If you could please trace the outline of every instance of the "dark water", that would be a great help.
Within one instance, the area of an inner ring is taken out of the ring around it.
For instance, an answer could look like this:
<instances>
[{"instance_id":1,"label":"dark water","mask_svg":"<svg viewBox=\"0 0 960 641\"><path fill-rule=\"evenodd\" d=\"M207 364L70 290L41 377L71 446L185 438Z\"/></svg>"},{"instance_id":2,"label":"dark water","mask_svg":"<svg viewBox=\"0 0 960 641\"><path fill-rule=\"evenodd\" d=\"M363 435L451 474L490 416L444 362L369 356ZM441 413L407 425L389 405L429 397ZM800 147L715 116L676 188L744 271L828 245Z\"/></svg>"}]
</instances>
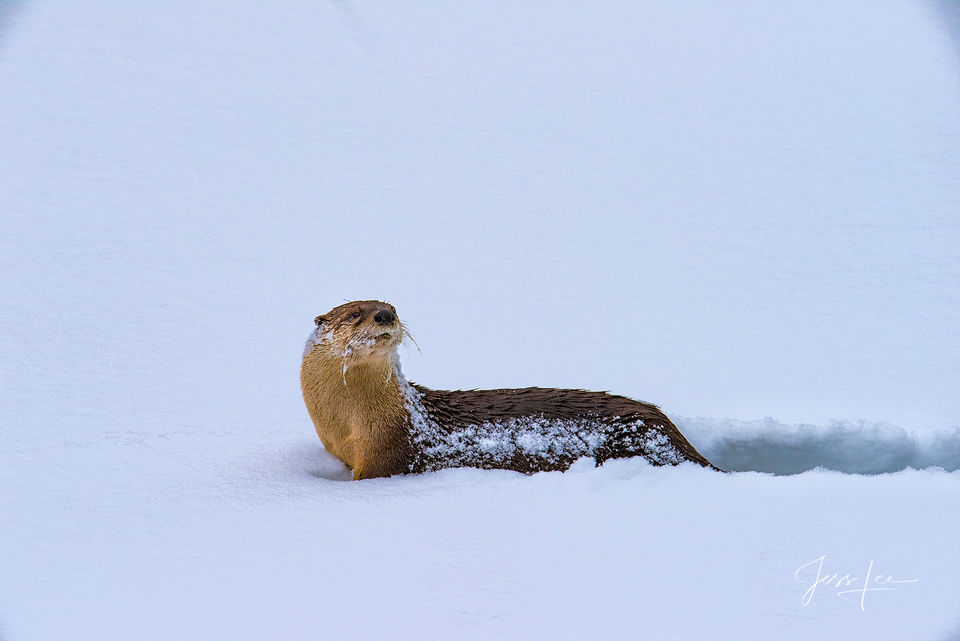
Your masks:
<instances>
[{"instance_id":1,"label":"dark water","mask_svg":"<svg viewBox=\"0 0 960 641\"><path fill-rule=\"evenodd\" d=\"M705 419L685 419L677 422L680 428L705 456L721 468L732 471L758 471L783 475L799 473L817 468L860 474L881 474L909 469L941 468L947 471L960 470L960 429L945 430L917 435L895 426L842 423L826 426L784 425L771 420L758 423L736 424Z\"/></svg>"}]
</instances>

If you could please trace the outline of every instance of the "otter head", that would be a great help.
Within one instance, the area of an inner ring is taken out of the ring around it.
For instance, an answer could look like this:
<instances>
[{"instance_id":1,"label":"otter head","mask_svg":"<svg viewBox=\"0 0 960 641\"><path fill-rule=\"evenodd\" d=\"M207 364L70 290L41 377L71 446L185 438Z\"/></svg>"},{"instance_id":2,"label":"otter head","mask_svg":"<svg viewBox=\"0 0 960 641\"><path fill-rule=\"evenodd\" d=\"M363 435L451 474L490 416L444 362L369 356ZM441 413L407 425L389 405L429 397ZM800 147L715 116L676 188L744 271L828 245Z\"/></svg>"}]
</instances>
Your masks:
<instances>
[{"instance_id":1,"label":"otter head","mask_svg":"<svg viewBox=\"0 0 960 641\"><path fill-rule=\"evenodd\" d=\"M308 340L304 356L314 349L327 349L329 355L354 362L371 359L391 359L395 356L397 347L405 336L405 330L398 318L395 308L388 303L373 300L349 302L336 307L326 313L316 317L316 329Z\"/></svg>"}]
</instances>

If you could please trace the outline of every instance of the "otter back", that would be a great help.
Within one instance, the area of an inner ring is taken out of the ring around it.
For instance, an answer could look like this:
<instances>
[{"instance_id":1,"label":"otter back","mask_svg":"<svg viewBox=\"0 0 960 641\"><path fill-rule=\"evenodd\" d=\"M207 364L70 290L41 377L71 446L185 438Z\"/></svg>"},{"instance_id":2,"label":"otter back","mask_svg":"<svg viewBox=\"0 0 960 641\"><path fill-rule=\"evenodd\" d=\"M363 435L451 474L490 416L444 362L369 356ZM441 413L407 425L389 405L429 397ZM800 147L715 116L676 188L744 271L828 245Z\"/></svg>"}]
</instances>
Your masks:
<instances>
[{"instance_id":1,"label":"otter back","mask_svg":"<svg viewBox=\"0 0 960 641\"><path fill-rule=\"evenodd\" d=\"M527 473L551 470L565 470L580 457L592 457L598 465L609 459L641 456L655 465L674 465L686 461L713 467L683 436L667 417L656 406L613 394L574 389L532 388L459 391L435 390L407 383L406 398L411 417L411 443L414 454L411 471L420 472L453 467L475 467L487 469L509 469Z\"/></svg>"}]
</instances>

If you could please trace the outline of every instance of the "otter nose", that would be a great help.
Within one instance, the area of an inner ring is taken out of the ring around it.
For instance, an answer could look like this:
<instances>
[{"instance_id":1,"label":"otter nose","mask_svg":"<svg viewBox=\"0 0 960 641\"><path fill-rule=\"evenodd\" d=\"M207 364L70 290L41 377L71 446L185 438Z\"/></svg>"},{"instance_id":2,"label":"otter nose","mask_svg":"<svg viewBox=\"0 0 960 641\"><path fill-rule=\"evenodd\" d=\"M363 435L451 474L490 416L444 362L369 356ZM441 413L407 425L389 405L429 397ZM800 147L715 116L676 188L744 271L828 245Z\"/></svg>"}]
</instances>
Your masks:
<instances>
[{"instance_id":1,"label":"otter nose","mask_svg":"<svg viewBox=\"0 0 960 641\"><path fill-rule=\"evenodd\" d=\"M389 325L393 324L396 318L395 314L389 310L383 309L376 314L374 318L377 324L384 325Z\"/></svg>"}]
</instances>

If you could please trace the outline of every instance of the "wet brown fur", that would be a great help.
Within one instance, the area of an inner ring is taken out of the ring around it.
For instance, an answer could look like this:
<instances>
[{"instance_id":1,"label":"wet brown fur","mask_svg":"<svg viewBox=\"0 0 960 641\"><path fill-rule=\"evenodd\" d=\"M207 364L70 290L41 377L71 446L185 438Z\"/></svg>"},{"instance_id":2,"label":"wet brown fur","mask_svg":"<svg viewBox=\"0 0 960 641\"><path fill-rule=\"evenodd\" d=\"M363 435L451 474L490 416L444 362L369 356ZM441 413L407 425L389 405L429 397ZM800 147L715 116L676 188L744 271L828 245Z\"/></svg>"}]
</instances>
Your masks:
<instances>
[{"instance_id":1,"label":"wet brown fur","mask_svg":"<svg viewBox=\"0 0 960 641\"><path fill-rule=\"evenodd\" d=\"M611 438L609 443L595 452L594 457L598 464L608 459L641 456L645 453L629 442L628 427L641 421L646 428L661 432L686 459L708 467L715 467L696 450L658 407L622 396L578 389L530 388L455 391L435 390L414 384L415 388L423 394L423 403L431 418L440 425L456 428L471 425L500 422L524 416L537 416L547 419L568 419L589 418L604 424ZM552 470L566 470L576 459L559 457L550 462L518 452L511 459L506 468L528 473ZM502 461L495 461L493 465L486 465L487 461L476 461L471 466L485 468L504 468Z\"/></svg>"},{"instance_id":2,"label":"wet brown fur","mask_svg":"<svg viewBox=\"0 0 960 641\"><path fill-rule=\"evenodd\" d=\"M382 309L397 313L391 305L378 301L357 301L341 305L315 319L320 332L328 337L305 352L301 370L301 384L306 405L324 447L353 469L355 479L385 476L441 467L465 466L512 469L526 473L552 469L567 469L574 458L549 461L519 454L506 459L431 461L428 467L411 441L411 420L398 379L397 346L408 334L397 318L389 327L374 320ZM546 419L597 419L611 439L593 454L598 464L607 459L644 455L637 442L636 424L642 420L641 435L650 429L663 433L685 459L713 468L656 406L612 394L572 389L534 388L455 391L436 390L413 385L422 395L421 401L428 415L445 431L532 415Z\"/></svg>"}]
</instances>

